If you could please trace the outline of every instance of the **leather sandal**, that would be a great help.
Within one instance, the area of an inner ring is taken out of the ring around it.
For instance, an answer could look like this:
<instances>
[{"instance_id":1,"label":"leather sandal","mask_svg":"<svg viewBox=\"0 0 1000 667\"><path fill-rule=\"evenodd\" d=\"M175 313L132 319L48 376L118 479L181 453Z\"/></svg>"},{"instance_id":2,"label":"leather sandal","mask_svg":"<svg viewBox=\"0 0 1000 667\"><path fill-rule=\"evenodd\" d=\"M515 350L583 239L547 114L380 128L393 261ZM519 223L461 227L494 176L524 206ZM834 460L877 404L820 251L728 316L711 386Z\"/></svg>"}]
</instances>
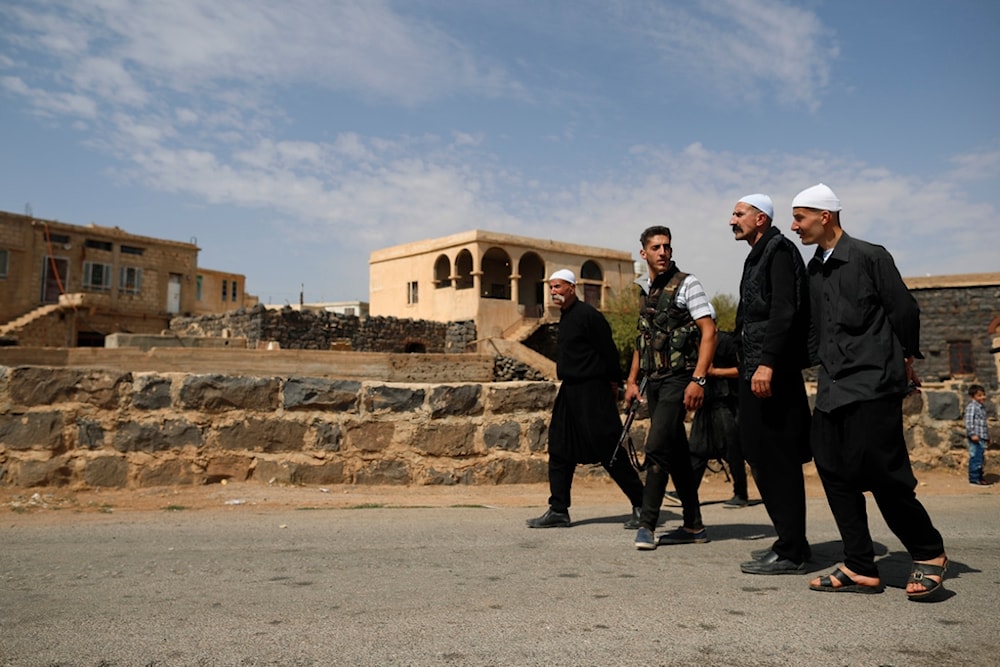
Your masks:
<instances>
[{"instance_id":1,"label":"leather sandal","mask_svg":"<svg viewBox=\"0 0 1000 667\"><path fill-rule=\"evenodd\" d=\"M860 584L851 579L849 575L841 569L839 567L829 575L821 578L819 585L810 584L810 589L823 592L848 592L864 594L874 594L881 593L883 589L881 582L873 586ZM835 579L839 584L834 584Z\"/></svg>"},{"instance_id":2,"label":"leather sandal","mask_svg":"<svg viewBox=\"0 0 1000 667\"><path fill-rule=\"evenodd\" d=\"M926 597L941 588L943 584L945 574L948 568L949 562L946 556L944 564L940 566L928 563L913 562L913 569L906 584L914 583L918 583L924 586L924 590L920 591L908 592L907 595L909 599L918 599ZM939 580L929 578L929 576L938 576Z\"/></svg>"}]
</instances>

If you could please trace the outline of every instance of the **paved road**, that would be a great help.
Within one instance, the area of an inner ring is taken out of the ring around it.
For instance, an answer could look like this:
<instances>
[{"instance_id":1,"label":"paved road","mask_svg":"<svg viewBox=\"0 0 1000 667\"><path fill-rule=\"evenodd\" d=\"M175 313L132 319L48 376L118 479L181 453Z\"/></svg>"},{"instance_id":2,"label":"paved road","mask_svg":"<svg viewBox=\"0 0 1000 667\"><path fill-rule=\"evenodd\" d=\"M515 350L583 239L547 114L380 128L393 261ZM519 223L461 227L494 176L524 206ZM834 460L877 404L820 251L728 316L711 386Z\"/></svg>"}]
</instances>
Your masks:
<instances>
[{"instance_id":1,"label":"paved road","mask_svg":"<svg viewBox=\"0 0 1000 667\"><path fill-rule=\"evenodd\" d=\"M944 598L932 603L907 601L902 589L910 563L870 502L873 532L881 550L880 567L888 590L877 596L809 592L806 576L753 576L740 574L737 564L772 535L763 506L730 511L715 503L704 507L712 543L634 550L618 504L574 507L574 528L529 531L523 524L537 509L472 507L393 509L263 509L250 506L198 511L64 514L57 520L12 514L0 521L0 666L225 665L526 665L943 666L1000 664L1000 494L923 497L937 525L945 532L952 563ZM837 535L825 502L812 498L809 513L816 571L827 572L838 558ZM675 526L680 516L668 509L665 522Z\"/></svg>"}]
</instances>

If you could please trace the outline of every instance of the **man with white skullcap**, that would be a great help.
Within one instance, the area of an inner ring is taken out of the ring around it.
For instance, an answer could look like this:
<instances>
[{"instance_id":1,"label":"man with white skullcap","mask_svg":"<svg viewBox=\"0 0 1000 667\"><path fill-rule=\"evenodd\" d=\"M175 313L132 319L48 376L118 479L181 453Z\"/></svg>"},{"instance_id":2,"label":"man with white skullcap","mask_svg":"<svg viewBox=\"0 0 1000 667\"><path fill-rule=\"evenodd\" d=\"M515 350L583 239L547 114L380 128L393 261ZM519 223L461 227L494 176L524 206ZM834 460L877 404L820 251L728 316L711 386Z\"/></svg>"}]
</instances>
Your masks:
<instances>
[{"instance_id":1,"label":"man with white skullcap","mask_svg":"<svg viewBox=\"0 0 1000 667\"><path fill-rule=\"evenodd\" d=\"M910 554L914 564L905 590L908 598L923 598L941 589L948 562L942 538L914 491L916 485L903 432L902 399L921 385L912 366L913 358L923 358L919 350L919 305L907 289L887 249L852 237L841 229L841 201L829 187L821 183L802 191L793 200L793 228L804 245L818 245L808 267L811 309L811 353L819 368L811 443L816 466L843 541L844 564L829 575L811 580L810 589L829 592L879 593L882 589L866 512L864 492L871 491L885 521Z\"/></svg>"},{"instance_id":2,"label":"man with white skullcap","mask_svg":"<svg viewBox=\"0 0 1000 667\"><path fill-rule=\"evenodd\" d=\"M576 465L600 463L630 500L631 517L625 524L626 529L638 528L638 511L642 503L643 485L638 475L624 455L610 461L623 426L618 408L618 390L622 373L617 349L614 343L610 326L602 314L589 304L576 297L576 276L569 269L554 271L549 280L551 299L561 310L557 339L556 368L561 384L554 403L549 429L549 474L550 494L548 510L542 516L526 521L530 528L568 527L570 523L571 486Z\"/></svg>"},{"instance_id":3,"label":"man with white skullcap","mask_svg":"<svg viewBox=\"0 0 1000 667\"><path fill-rule=\"evenodd\" d=\"M809 460L809 406L801 369L809 366L808 345L808 281L800 251L773 224L773 203L766 194L751 194L742 198L735 204L729 223L736 240L746 241L751 248L743 267L735 330L742 343L739 384L739 424L741 445L777 535L771 548L754 551L751 560L741 564L743 573L771 575L803 573L811 554L806 535L806 503L802 465Z\"/></svg>"}]
</instances>

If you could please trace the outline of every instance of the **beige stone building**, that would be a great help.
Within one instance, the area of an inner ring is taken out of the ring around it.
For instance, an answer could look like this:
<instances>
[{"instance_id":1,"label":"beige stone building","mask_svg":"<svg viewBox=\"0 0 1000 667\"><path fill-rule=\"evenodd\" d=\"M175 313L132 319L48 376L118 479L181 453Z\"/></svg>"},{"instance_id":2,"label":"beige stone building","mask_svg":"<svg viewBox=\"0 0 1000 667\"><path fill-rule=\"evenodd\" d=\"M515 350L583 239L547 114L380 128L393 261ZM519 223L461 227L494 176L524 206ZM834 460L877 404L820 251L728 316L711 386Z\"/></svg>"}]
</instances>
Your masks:
<instances>
[{"instance_id":1,"label":"beige stone building","mask_svg":"<svg viewBox=\"0 0 1000 667\"><path fill-rule=\"evenodd\" d=\"M445 321L475 320L480 338L510 336L511 331L540 321L558 319L558 311L549 301L547 279L556 269L571 269L578 278L578 297L602 309L611 294L628 286L635 277L633 260L629 252L477 230L473 230L441 238L425 240L377 250L370 255L370 315Z\"/></svg>"},{"instance_id":2,"label":"beige stone building","mask_svg":"<svg viewBox=\"0 0 1000 667\"><path fill-rule=\"evenodd\" d=\"M0 339L21 345L54 347L103 346L106 335L113 333L158 333L169 327L170 317L182 314L223 312L257 301L244 292L245 276L201 269L197 265L197 245L130 234L116 227L104 227L93 224L82 226L0 211Z\"/></svg>"},{"instance_id":3,"label":"beige stone building","mask_svg":"<svg viewBox=\"0 0 1000 667\"><path fill-rule=\"evenodd\" d=\"M247 294L245 290L246 279L244 275L208 269L199 267L196 272L195 279L195 298L192 312L196 315L226 312L243 307L250 307L257 304L259 300L255 295Z\"/></svg>"}]
</instances>

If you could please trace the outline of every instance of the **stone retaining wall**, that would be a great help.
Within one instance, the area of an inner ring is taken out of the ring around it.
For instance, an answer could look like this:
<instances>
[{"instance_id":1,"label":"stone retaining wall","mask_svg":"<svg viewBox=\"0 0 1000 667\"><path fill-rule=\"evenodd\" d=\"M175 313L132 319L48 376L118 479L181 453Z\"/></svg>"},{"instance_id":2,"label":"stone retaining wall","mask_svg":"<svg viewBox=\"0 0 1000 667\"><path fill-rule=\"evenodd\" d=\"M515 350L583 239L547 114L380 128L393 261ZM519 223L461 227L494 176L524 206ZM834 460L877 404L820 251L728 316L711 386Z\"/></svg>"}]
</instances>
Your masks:
<instances>
[{"instance_id":1,"label":"stone retaining wall","mask_svg":"<svg viewBox=\"0 0 1000 667\"><path fill-rule=\"evenodd\" d=\"M195 336L221 336L245 338L251 348L274 341L284 349L322 350L339 349L373 352L407 352L462 353L476 337L475 323L471 321L445 323L389 317L369 317L363 318L324 311L296 310L291 308L271 309L259 305L225 313L190 317L174 317L170 323L170 330L180 335Z\"/></svg>"},{"instance_id":2,"label":"stone retaining wall","mask_svg":"<svg viewBox=\"0 0 1000 667\"><path fill-rule=\"evenodd\" d=\"M293 378L124 372L92 369L60 369L37 367L0 368L0 484L19 487L78 485L101 487L137 487L218 482L225 479L304 484L462 484L535 482L546 478L547 420L557 387L547 382L440 384L398 384L306 377Z\"/></svg>"},{"instance_id":3,"label":"stone retaining wall","mask_svg":"<svg viewBox=\"0 0 1000 667\"><path fill-rule=\"evenodd\" d=\"M549 382L427 384L389 383L309 377L270 377L175 373L146 373L93 369L0 366L0 485L19 487L55 486L140 487L218 482L225 479L300 484L487 484L541 482L546 479L547 424L557 385ZM963 426L964 386L939 385L905 402L906 435L915 468L965 468L967 457ZM644 440L646 423L641 413L632 431L636 443ZM1000 438L995 401L989 406L994 443ZM988 453L987 468L995 471L1000 459L995 448Z\"/></svg>"}]
</instances>

